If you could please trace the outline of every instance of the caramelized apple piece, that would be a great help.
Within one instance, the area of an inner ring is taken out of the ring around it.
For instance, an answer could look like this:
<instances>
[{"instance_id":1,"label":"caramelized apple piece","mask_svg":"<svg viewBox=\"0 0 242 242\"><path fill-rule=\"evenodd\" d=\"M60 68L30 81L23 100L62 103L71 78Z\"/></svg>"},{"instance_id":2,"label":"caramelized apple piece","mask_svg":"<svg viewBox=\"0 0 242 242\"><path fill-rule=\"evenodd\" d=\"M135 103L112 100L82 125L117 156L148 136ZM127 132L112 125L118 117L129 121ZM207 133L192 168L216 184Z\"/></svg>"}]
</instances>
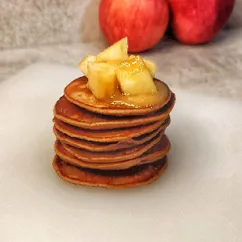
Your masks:
<instances>
[{"instance_id":1,"label":"caramelized apple piece","mask_svg":"<svg viewBox=\"0 0 242 242\"><path fill-rule=\"evenodd\" d=\"M146 66L144 61L143 60L140 56L136 56L132 58L130 58L126 61L122 62L116 72L117 72L117 78L121 89L124 94L129 95L136 95L149 94L153 93L157 91L157 89L154 82L150 72Z\"/></svg>"},{"instance_id":2,"label":"caramelized apple piece","mask_svg":"<svg viewBox=\"0 0 242 242\"><path fill-rule=\"evenodd\" d=\"M88 56L87 56L80 62L78 66L81 71L82 71L85 76L89 75L88 74L88 63L90 62L94 62L96 61L96 57L91 55L90 55Z\"/></svg>"},{"instance_id":3,"label":"caramelized apple piece","mask_svg":"<svg viewBox=\"0 0 242 242\"><path fill-rule=\"evenodd\" d=\"M153 78L155 75L157 67L155 63L151 61L144 59L144 62L146 66L150 72Z\"/></svg>"},{"instance_id":4,"label":"caramelized apple piece","mask_svg":"<svg viewBox=\"0 0 242 242\"><path fill-rule=\"evenodd\" d=\"M157 67L155 63L154 62L149 60L143 59L146 66L150 72L153 78L155 75ZM129 58L130 59L135 58L135 57L134 55L130 55Z\"/></svg>"},{"instance_id":5,"label":"caramelized apple piece","mask_svg":"<svg viewBox=\"0 0 242 242\"><path fill-rule=\"evenodd\" d=\"M111 68L115 69L115 72L120 66L120 64L124 61L120 60L112 60L108 61L104 62L104 61L101 62L97 61L100 63L106 63L111 66Z\"/></svg>"},{"instance_id":6,"label":"caramelized apple piece","mask_svg":"<svg viewBox=\"0 0 242 242\"><path fill-rule=\"evenodd\" d=\"M123 38L106 49L102 52L97 55L97 61L108 61L119 60L123 61L128 59L128 42L127 38Z\"/></svg>"},{"instance_id":7,"label":"caramelized apple piece","mask_svg":"<svg viewBox=\"0 0 242 242\"><path fill-rule=\"evenodd\" d=\"M97 99L101 99L101 100L109 98L114 94L117 88L118 82L117 84L117 79L114 65L109 63L98 62L90 63L92 62L88 63L88 83L87 85L90 90Z\"/></svg>"}]
</instances>

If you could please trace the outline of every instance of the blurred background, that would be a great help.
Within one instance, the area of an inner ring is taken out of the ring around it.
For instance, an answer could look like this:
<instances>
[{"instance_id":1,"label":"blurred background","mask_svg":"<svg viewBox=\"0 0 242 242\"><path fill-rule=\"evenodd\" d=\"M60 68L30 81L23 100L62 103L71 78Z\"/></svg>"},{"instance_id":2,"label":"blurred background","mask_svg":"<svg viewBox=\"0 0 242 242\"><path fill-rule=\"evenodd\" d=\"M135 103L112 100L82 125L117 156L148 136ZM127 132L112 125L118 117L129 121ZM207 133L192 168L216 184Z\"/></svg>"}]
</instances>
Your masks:
<instances>
[{"instance_id":1,"label":"blurred background","mask_svg":"<svg viewBox=\"0 0 242 242\"><path fill-rule=\"evenodd\" d=\"M4 80L32 63L41 62L49 62L60 63L76 67L81 59L89 54L95 54L109 45L100 29L98 20L100 0L7 0L0 0L0 81ZM173 87L179 87L191 91L196 91L212 95L217 95L235 98L242 98L242 17L241 13L242 9L242 0L237 0L232 14L222 31L218 34L214 40L207 44L203 45L185 45L168 36L164 36L162 40L152 49L140 54L157 62L158 67L157 76Z\"/></svg>"}]
</instances>

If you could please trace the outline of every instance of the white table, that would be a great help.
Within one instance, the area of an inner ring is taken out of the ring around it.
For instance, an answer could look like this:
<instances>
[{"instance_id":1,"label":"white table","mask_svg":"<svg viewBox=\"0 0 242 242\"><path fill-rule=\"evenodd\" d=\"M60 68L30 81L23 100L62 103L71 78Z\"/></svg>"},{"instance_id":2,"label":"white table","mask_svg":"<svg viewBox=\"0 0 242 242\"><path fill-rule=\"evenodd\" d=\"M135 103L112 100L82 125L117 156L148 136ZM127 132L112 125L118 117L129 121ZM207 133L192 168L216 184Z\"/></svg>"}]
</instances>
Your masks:
<instances>
[{"instance_id":1,"label":"white table","mask_svg":"<svg viewBox=\"0 0 242 242\"><path fill-rule=\"evenodd\" d=\"M80 74L78 70L62 66L44 63L40 63L29 67L20 73L6 81L0 83L0 242L77 242L121 242L128 241L137 242L231 242L242 241L242 103L193 95L175 89L177 96L177 103L171 115L172 122L167 131L172 143L172 149L169 155L169 166L165 173L157 182L145 187L122 190L109 190L97 188L83 187L72 185L63 181L53 172L52 165L54 136L52 132L52 109L55 102L62 94L64 86Z\"/></svg>"}]
</instances>

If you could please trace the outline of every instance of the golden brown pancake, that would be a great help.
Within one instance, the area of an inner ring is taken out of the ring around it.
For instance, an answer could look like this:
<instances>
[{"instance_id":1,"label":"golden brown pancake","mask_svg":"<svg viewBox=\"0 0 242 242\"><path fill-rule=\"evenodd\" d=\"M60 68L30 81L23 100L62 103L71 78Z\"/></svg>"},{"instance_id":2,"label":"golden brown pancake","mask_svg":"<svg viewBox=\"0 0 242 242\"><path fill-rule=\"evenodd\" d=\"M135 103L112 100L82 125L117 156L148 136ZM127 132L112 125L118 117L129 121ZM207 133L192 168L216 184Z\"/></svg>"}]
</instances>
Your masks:
<instances>
[{"instance_id":1,"label":"golden brown pancake","mask_svg":"<svg viewBox=\"0 0 242 242\"><path fill-rule=\"evenodd\" d=\"M163 132L161 132L151 140L139 145L124 149L105 152L96 152L88 151L84 149L77 148L63 143L63 147L74 156L79 159L81 159L87 162L92 163L110 163L128 160L133 159L140 156L147 151L152 147L159 142L163 134Z\"/></svg>"},{"instance_id":2,"label":"golden brown pancake","mask_svg":"<svg viewBox=\"0 0 242 242\"><path fill-rule=\"evenodd\" d=\"M70 145L77 148L85 149L89 151L98 152L118 150L128 148L145 143L153 138L159 133L165 129L170 123L170 118L168 118L161 126L154 131L151 132L140 136L135 138L131 138L124 141L109 143L104 143L87 141L85 140L71 137L61 132L54 127L53 128L54 133L57 139L61 141L62 143Z\"/></svg>"},{"instance_id":3,"label":"golden brown pancake","mask_svg":"<svg viewBox=\"0 0 242 242\"><path fill-rule=\"evenodd\" d=\"M163 98L161 98L159 103L150 107L142 107L136 108L132 107L122 104L113 104L109 102L103 101L96 99L87 86L87 78L83 76L78 78L67 85L64 91L65 96L71 103L75 104L80 107L92 112L106 115L121 116L128 116L145 115L156 111L160 109L168 103L171 97L172 93L167 85L157 79L153 79L156 85L162 85L163 91L165 94Z\"/></svg>"},{"instance_id":4,"label":"golden brown pancake","mask_svg":"<svg viewBox=\"0 0 242 242\"><path fill-rule=\"evenodd\" d=\"M166 129L170 123L170 113L174 107L176 99L175 95L164 82L154 78L154 82L158 91L153 93L138 95L124 95L118 87L112 96L101 100L97 99L92 93L87 86L88 81L86 77L80 77L67 85L64 91L64 96L60 97L56 103L54 109L54 125L53 130L57 139L55 143L55 156L53 162L53 167L59 176L65 180L78 185L97 186L109 188L123 188L144 185L155 181L167 167L167 155L171 146L169 139L164 134Z\"/></svg>"},{"instance_id":5,"label":"golden brown pancake","mask_svg":"<svg viewBox=\"0 0 242 242\"><path fill-rule=\"evenodd\" d=\"M53 161L53 166L60 178L69 182L80 185L92 186L110 188L124 188L138 186L148 184L154 181L159 178L159 177L167 167L167 159L166 157L154 163L137 167L134 167L126 170L118 171L104 171L94 170L76 167L66 163L57 156L56 155Z\"/></svg>"},{"instance_id":6,"label":"golden brown pancake","mask_svg":"<svg viewBox=\"0 0 242 242\"><path fill-rule=\"evenodd\" d=\"M164 135L160 141L154 146L146 152L141 156L133 159L121 162L111 163L88 163L82 160L77 158L70 153L62 146L61 142L57 141L56 140L55 147L55 151L58 156L64 161L73 165L82 167L87 168L103 170L118 170L127 169L133 166L134 166L151 163L156 161L167 155L170 149L170 142L168 138Z\"/></svg>"},{"instance_id":7,"label":"golden brown pancake","mask_svg":"<svg viewBox=\"0 0 242 242\"><path fill-rule=\"evenodd\" d=\"M57 130L61 131L62 133L66 134L71 137L82 139L90 141L101 142L117 142L140 136L155 130L160 126L163 124L163 119L162 121L158 121L154 123L129 128L125 128L110 130L92 130L92 131L73 126L68 124L61 121L56 118L54 118L54 124Z\"/></svg>"},{"instance_id":8,"label":"golden brown pancake","mask_svg":"<svg viewBox=\"0 0 242 242\"><path fill-rule=\"evenodd\" d=\"M161 121L166 119L173 108L175 103L175 96L172 94L171 98L167 104L156 112L153 112L145 116L129 116L123 117L107 116L100 114L94 113L86 110L68 101L64 96L59 99L56 103L54 109L54 116L58 119L66 123L70 124L74 126L80 127L85 129L100 130L130 127L138 126L144 124L152 123L156 121Z\"/></svg>"}]
</instances>

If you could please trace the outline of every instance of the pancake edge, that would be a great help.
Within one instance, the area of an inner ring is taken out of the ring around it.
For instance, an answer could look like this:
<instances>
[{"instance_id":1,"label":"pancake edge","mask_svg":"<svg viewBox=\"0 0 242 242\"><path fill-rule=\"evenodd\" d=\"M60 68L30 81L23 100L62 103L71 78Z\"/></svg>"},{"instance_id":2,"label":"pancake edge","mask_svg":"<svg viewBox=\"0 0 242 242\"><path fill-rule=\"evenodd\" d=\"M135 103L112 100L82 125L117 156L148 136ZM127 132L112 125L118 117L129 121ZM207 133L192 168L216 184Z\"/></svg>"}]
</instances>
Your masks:
<instances>
[{"instance_id":1,"label":"pancake edge","mask_svg":"<svg viewBox=\"0 0 242 242\"><path fill-rule=\"evenodd\" d=\"M134 121L128 123L128 124L123 121L124 122L115 121L109 122L111 123L102 122L88 123L74 120L70 118L65 117L56 113L56 107L57 101L54 107L53 110L54 117L55 117L65 123L78 127L91 130L105 130L109 128L114 129L125 128L134 127L140 125L140 122ZM159 112L159 108L157 111L153 111L154 115L148 118L144 117L146 115L142 115L138 118L143 119L142 121L143 124L149 124L163 119L165 121L174 108L176 100L175 95L176 94L172 93L170 100L164 105L167 105L171 100L172 99L174 99L169 107L166 112L156 115L154 113ZM100 115L104 115L106 114L95 113L94 111L94 114ZM90 113L92 111L86 110ZM160 109L164 108L164 106L160 108ZM76 105L74 104L72 103L72 105ZM130 116L126 116L124 117L128 117ZM154 118L157 117L159 118Z\"/></svg>"},{"instance_id":2,"label":"pancake edge","mask_svg":"<svg viewBox=\"0 0 242 242\"><path fill-rule=\"evenodd\" d=\"M64 95L68 101L74 104L91 112L97 113L105 115L116 116L134 116L138 115L143 116L141 115L146 115L149 113L154 112L160 109L166 105L169 101L174 93L172 92L166 83L156 78L155 79L155 80L163 83L167 88L169 92L169 93L164 102L162 105L158 105L151 107L145 108L121 108L119 109L103 107L96 108L95 106L88 105L76 100L69 95L68 94L67 90L70 86L73 83L79 81L77 80L86 76L82 76L77 78L72 81L65 87L64 91Z\"/></svg>"},{"instance_id":3,"label":"pancake edge","mask_svg":"<svg viewBox=\"0 0 242 242\"><path fill-rule=\"evenodd\" d=\"M101 170L123 170L131 168L131 167L138 166L155 162L167 156L170 151L171 147L171 143L167 136L166 135L167 141L167 146L159 152L157 151L149 154L142 158L141 158L144 154L140 156L133 159L123 161L119 162L110 163L94 163L86 162L82 160L77 158L71 154L69 154L73 157L70 157L60 152L59 151L56 146L56 141L54 146L55 154L63 161L70 164L71 165L82 168Z\"/></svg>"},{"instance_id":4,"label":"pancake edge","mask_svg":"<svg viewBox=\"0 0 242 242\"><path fill-rule=\"evenodd\" d=\"M77 148L70 145L65 144L60 141L61 144L64 148L66 150L71 154L78 159L82 159L84 161L88 163L103 163L105 160L105 163L113 163L122 162L127 160L131 160L143 155L146 152L158 143L160 142L160 141L163 137L164 132L159 132L156 136L142 144L140 144L136 146L130 147L116 151L116 150L111 152L121 152L121 150L125 153L119 156L114 156L102 157L100 153L108 153L107 156L111 151L103 152L95 152L95 155L99 155L97 156L91 156L94 152L83 149ZM76 150L83 150L84 154L85 153L91 154L88 156L82 155ZM131 153L130 150L133 150L137 148L138 147L140 148ZM126 152L130 151L127 154ZM135 156L132 155L135 154Z\"/></svg>"},{"instance_id":5,"label":"pancake edge","mask_svg":"<svg viewBox=\"0 0 242 242\"><path fill-rule=\"evenodd\" d=\"M132 138L127 140L133 140L131 143L127 142L127 144L122 146L121 143L125 144L125 142L124 141L120 142L111 142L106 144L108 145L104 146L98 147L98 145L94 148L90 148L87 143L92 143L91 141L87 141L83 139L74 138L67 135L58 130L53 125L53 129L54 135L57 137L55 138L61 141L61 142L74 147L82 149L85 149L89 151L96 152L105 152L112 151L114 146L120 145L119 148L115 147L115 150L126 149L124 148L132 147L137 145L142 144L150 140L155 137L158 133L162 131L165 132L165 129L169 126L170 122L170 120L168 120L167 125L163 127L162 125L154 131L143 135L146 135L146 137L139 140L132 139ZM77 142L73 141L73 139L79 140L84 142L88 142L85 144L78 144L78 140ZM66 137L61 137L61 135L68 136ZM105 143L101 143L99 144L103 144ZM135 137L138 138L140 137ZM99 142L94 142L97 143ZM107 147L109 148L104 148Z\"/></svg>"},{"instance_id":6,"label":"pancake edge","mask_svg":"<svg viewBox=\"0 0 242 242\"><path fill-rule=\"evenodd\" d=\"M92 134L92 130L86 130L79 127L74 126L59 120L55 117L53 120L56 129L65 134L73 138L82 139L89 141L91 141L103 143L110 143L115 142L124 141L130 138L135 138L155 130L161 126L167 120L163 121L163 120L152 123L146 125L142 125L135 127L135 126L130 128L133 129L138 127L141 128L142 132L132 132L131 131L129 135L123 136L121 130L119 135L106 137L105 131L106 132L112 133L112 130L101 130L102 134L102 135L97 136L91 135L87 136L89 135L86 133ZM63 129L64 128L59 126L57 122L61 122L59 123L63 125L72 126L70 129L72 129L72 128L85 130L86 134L80 135L73 132L72 133L67 129L69 128ZM113 132L117 131L118 130L114 130Z\"/></svg>"},{"instance_id":7,"label":"pancake edge","mask_svg":"<svg viewBox=\"0 0 242 242\"><path fill-rule=\"evenodd\" d=\"M53 160L52 165L55 171L60 178L65 181L76 185L82 186L97 187L111 189L120 189L136 187L147 185L152 183L156 181L163 173L167 168L168 166L168 160L167 156L166 156L161 159L165 159L164 163L160 170L154 175L147 180L136 183L135 184L131 183L119 185L102 184L98 184L86 182L84 181L80 181L76 179L70 178L64 175L60 170L57 164L56 163L57 156L56 154Z\"/></svg>"}]
</instances>

